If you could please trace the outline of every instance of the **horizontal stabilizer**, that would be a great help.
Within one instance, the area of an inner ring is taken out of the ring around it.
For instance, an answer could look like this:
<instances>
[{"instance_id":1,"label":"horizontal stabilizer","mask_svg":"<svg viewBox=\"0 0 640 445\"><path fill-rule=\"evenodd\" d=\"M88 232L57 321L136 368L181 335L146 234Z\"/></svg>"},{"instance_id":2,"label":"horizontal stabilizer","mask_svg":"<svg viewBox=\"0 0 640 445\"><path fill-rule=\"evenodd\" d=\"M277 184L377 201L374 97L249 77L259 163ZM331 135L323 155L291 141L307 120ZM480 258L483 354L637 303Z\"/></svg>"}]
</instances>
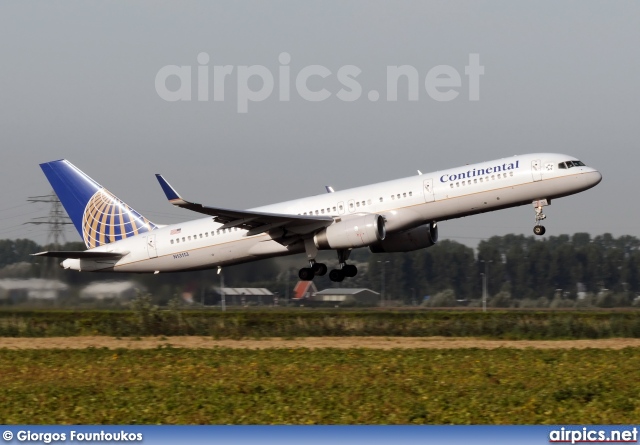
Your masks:
<instances>
[{"instance_id":1,"label":"horizontal stabilizer","mask_svg":"<svg viewBox=\"0 0 640 445\"><path fill-rule=\"evenodd\" d=\"M128 254L128 252L108 252L86 251L46 251L32 254L32 256L52 257L56 258L97 260L102 259L115 259L120 258Z\"/></svg>"}]
</instances>

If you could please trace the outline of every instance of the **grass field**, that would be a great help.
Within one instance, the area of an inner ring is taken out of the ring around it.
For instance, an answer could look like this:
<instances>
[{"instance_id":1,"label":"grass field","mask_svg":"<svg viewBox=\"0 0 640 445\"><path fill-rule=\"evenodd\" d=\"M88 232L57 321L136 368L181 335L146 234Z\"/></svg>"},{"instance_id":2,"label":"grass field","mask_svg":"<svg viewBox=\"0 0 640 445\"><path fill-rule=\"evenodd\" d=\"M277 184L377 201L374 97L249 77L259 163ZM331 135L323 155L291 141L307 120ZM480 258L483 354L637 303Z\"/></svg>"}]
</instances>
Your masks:
<instances>
[{"instance_id":1,"label":"grass field","mask_svg":"<svg viewBox=\"0 0 640 445\"><path fill-rule=\"evenodd\" d=\"M474 311L452 311L416 310L411 311L373 310L334 311L328 310L284 310L278 309L220 311L175 311L150 309L146 311L34 311L0 310L0 337L45 337L98 335L117 337L145 336L152 335L163 336L190 335L220 338L309 337L328 336L477 337L500 339L533 340L620 338L640 338L640 311L630 310L542 312L530 311L492 311L485 313Z\"/></svg>"},{"instance_id":2,"label":"grass field","mask_svg":"<svg viewBox=\"0 0 640 445\"><path fill-rule=\"evenodd\" d=\"M53 350L0 350L0 424L78 423L83 424L365 424L583 424L636 423L640 416L640 352L637 347L618 350L448 349L441 350L419 349L392 350L346 349L181 349L164 347L150 350L105 349Z\"/></svg>"}]
</instances>

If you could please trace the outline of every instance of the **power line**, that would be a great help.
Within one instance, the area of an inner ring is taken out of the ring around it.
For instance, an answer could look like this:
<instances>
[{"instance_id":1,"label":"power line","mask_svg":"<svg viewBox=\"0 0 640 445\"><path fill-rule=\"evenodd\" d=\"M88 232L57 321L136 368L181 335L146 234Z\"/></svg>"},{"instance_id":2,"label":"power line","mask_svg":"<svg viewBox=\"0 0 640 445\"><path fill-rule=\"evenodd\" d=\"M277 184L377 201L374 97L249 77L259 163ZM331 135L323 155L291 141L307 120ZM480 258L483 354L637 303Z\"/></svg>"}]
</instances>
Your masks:
<instances>
[{"instance_id":1,"label":"power line","mask_svg":"<svg viewBox=\"0 0 640 445\"><path fill-rule=\"evenodd\" d=\"M46 245L52 244L54 250L60 250L61 243L66 241L64 231L65 226L73 224L66 214L57 196L53 193L48 195L34 196L28 198L27 201L31 203L47 203L51 204L48 216L31 218L31 220L23 224L42 225L49 227L48 231ZM55 278L57 275L58 269L53 261L47 261L45 260L43 264L43 277L51 276Z\"/></svg>"},{"instance_id":2,"label":"power line","mask_svg":"<svg viewBox=\"0 0 640 445\"><path fill-rule=\"evenodd\" d=\"M52 243L55 249L59 249L61 245L62 240L66 242L64 234L64 226L73 224L66 214L57 196L53 193L48 195L33 196L28 198L27 201L33 203L47 203L51 204L48 216L33 218L25 224L42 225L49 225L49 230L47 238L47 244Z\"/></svg>"}]
</instances>

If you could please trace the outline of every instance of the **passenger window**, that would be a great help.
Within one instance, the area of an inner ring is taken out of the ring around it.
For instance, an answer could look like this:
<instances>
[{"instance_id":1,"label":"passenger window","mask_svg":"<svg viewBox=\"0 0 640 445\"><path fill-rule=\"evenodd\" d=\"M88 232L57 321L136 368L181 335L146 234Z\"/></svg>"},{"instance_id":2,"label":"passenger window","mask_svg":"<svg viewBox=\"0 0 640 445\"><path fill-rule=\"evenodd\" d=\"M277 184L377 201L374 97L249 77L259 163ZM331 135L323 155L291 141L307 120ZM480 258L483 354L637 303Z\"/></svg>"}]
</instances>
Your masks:
<instances>
[{"instance_id":1,"label":"passenger window","mask_svg":"<svg viewBox=\"0 0 640 445\"><path fill-rule=\"evenodd\" d=\"M169 242L172 244L174 244L174 240L173 239Z\"/></svg>"},{"instance_id":2,"label":"passenger window","mask_svg":"<svg viewBox=\"0 0 640 445\"><path fill-rule=\"evenodd\" d=\"M201 234L199 234L199 238L203 238L203 235Z\"/></svg>"},{"instance_id":3,"label":"passenger window","mask_svg":"<svg viewBox=\"0 0 640 445\"><path fill-rule=\"evenodd\" d=\"M397 194L397 198L400 199L401 195L399 194Z\"/></svg>"},{"instance_id":4,"label":"passenger window","mask_svg":"<svg viewBox=\"0 0 640 445\"><path fill-rule=\"evenodd\" d=\"M453 183L450 183L450 188L453 188L454 187Z\"/></svg>"},{"instance_id":5,"label":"passenger window","mask_svg":"<svg viewBox=\"0 0 640 445\"><path fill-rule=\"evenodd\" d=\"M491 178L493 180L495 180L495 175L492 175Z\"/></svg>"},{"instance_id":6,"label":"passenger window","mask_svg":"<svg viewBox=\"0 0 640 445\"><path fill-rule=\"evenodd\" d=\"M321 213L324 214L325 213L324 209L321 209Z\"/></svg>"},{"instance_id":7,"label":"passenger window","mask_svg":"<svg viewBox=\"0 0 640 445\"><path fill-rule=\"evenodd\" d=\"M343 210L343 205L340 205L339 208L341 210Z\"/></svg>"},{"instance_id":8,"label":"passenger window","mask_svg":"<svg viewBox=\"0 0 640 445\"><path fill-rule=\"evenodd\" d=\"M315 214L318 215L319 213L319 211L317 210L315 210Z\"/></svg>"},{"instance_id":9,"label":"passenger window","mask_svg":"<svg viewBox=\"0 0 640 445\"><path fill-rule=\"evenodd\" d=\"M460 185L460 184L458 181L456 184L456 187L459 187Z\"/></svg>"},{"instance_id":10,"label":"passenger window","mask_svg":"<svg viewBox=\"0 0 640 445\"><path fill-rule=\"evenodd\" d=\"M185 236L184 238L183 236L182 241L185 242L186 240Z\"/></svg>"},{"instance_id":11,"label":"passenger window","mask_svg":"<svg viewBox=\"0 0 640 445\"><path fill-rule=\"evenodd\" d=\"M511 172L513 171L509 172L509 174L512 178L513 176L513 172Z\"/></svg>"},{"instance_id":12,"label":"passenger window","mask_svg":"<svg viewBox=\"0 0 640 445\"><path fill-rule=\"evenodd\" d=\"M477 183L479 181L476 179L474 179L474 183Z\"/></svg>"},{"instance_id":13,"label":"passenger window","mask_svg":"<svg viewBox=\"0 0 640 445\"><path fill-rule=\"evenodd\" d=\"M391 195L391 199L394 200L395 200L395 196L393 195Z\"/></svg>"},{"instance_id":14,"label":"passenger window","mask_svg":"<svg viewBox=\"0 0 640 445\"><path fill-rule=\"evenodd\" d=\"M462 181L462 186L466 185L465 184L465 181Z\"/></svg>"},{"instance_id":15,"label":"passenger window","mask_svg":"<svg viewBox=\"0 0 640 445\"><path fill-rule=\"evenodd\" d=\"M482 183L483 182L483 178L480 178L480 182Z\"/></svg>"},{"instance_id":16,"label":"passenger window","mask_svg":"<svg viewBox=\"0 0 640 445\"><path fill-rule=\"evenodd\" d=\"M406 198L407 194L406 196L406 191L404 194L403 192L403 197Z\"/></svg>"},{"instance_id":17,"label":"passenger window","mask_svg":"<svg viewBox=\"0 0 640 445\"><path fill-rule=\"evenodd\" d=\"M409 196L412 196L412 191L410 191L409 194Z\"/></svg>"},{"instance_id":18,"label":"passenger window","mask_svg":"<svg viewBox=\"0 0 640 445\"><path fill-rule=\"evenodd\" d=\"M336 208L334 205L333 210L333 212L336 212Z\"/></svg>"},{"instance_id":19,"label":"passenger window","mask_svg":"<svg viewBox=\"0 0 640 445\"><path fill-rule=\"evenodd\" d=\"M383 197L380 197L379 200L381 202L383 202Z\"/></svg>"},{"instance_id":20,"label":"passenger window","mask_svg":"<svg viewBox=\"0 0 640 445\"><path fill-rule=\"evenodd\" d=\"M356 205L358 207L360 207L360 202L357 202Z\"/></svg>"},{"instance_id":21,"label":"passenger window","mask_svg":"<svg viewBox=\"0 0 640 445\"><path fill-rule=\"evenodd\" d=\"M192 237L190 236L188 236L188 240L191 241Z\"/></svg>"}]
</instances>

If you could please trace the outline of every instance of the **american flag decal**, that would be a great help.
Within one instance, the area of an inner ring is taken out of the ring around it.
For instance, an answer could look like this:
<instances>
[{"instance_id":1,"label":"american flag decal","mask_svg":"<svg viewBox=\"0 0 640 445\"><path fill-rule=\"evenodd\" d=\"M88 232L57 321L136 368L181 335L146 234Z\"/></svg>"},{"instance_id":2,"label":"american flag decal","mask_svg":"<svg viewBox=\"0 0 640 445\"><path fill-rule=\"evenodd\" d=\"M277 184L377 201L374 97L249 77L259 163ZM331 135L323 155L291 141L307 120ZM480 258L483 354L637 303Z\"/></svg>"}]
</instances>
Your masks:
<instances>
[{"instance_id":1,"label":"american flag decal","mask_svg":"<svg viewBox=\"0 0 640 445\"><path fill-rule=\"evenodd\" d=\"M170 231L170 235L174 235L182 233L181 232L181 228L177 228L179 229L173 229Z\"/></svg>"}]
</instances>

